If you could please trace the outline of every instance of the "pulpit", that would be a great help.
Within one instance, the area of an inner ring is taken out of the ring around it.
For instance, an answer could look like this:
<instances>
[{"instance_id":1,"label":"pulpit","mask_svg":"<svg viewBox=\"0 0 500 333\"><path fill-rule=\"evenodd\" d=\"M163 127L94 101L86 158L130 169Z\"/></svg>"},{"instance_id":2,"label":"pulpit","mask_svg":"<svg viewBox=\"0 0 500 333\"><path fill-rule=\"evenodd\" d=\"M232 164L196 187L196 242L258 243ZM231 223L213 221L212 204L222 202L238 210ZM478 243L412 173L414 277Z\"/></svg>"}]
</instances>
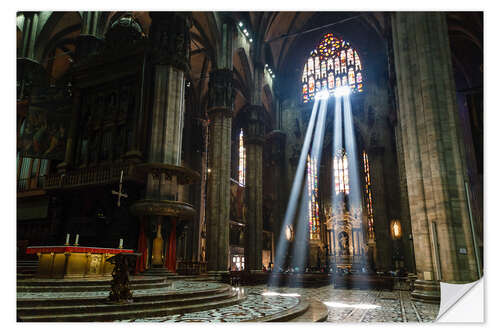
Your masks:
<instances>
[{"instance_id":1,"label":"pulpit","mask_svg":"<svg viewBox=\"0 0 500 333\"><path fill-rule=\"evenodd\" d=\"M119 253L132 253L135 251L131 249L105 248L92 247L70 246L33 246L26 249L26 254L37 254L39 259L39 265L36 277L43 278L82 278L105 277L110 277L113 270L113 264L105 260Z\"/></svg>"}]
</instances>

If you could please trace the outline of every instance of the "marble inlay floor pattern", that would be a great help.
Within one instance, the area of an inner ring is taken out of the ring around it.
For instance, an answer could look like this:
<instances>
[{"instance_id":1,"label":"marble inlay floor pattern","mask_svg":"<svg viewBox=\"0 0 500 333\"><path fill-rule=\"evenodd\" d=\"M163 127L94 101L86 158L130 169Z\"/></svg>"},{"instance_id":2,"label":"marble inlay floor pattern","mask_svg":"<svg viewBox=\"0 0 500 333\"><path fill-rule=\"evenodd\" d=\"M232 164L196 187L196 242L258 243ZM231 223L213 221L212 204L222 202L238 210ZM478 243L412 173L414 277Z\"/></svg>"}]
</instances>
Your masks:
<instances>
[{"instance_id":1,"label":"marble inlay floor pattern","mask_svg":"<svg viewBox=\"0 0 500 333\"><path fill-rule=\"evenodd\" d=\"M417 302L413 302L410 298L410 292L403 290L384 291L376 290L356 290L334 289L332 285L318 288L281 288L277 290L281 293L297 293L306 299L311 298L321 301L328 307L328 315L327 322L431 322L435 320L439 311L439 305Z\"/></svg>"},{"instance_id":2,"label":"marble inlay floor pattern","mask_svg":"<svg viewBox=\"0 0 500 333\"><path fill-rule=\"evenodd\" d=\"M439 311L439 305L429 304L411 301L409 292L404 290L385 291L375 290L356 290L334 289L332 285L316 288L270 288L264 285L256 286L240 287L239 292L245 294L246 298L243 302L233 305L216 309L159 317L128 320L138 322L235 322L258 319L291 309L299 304L300 299L315 299L325 304L328 308L328 315L327 322L430 322L435 319ZM134 290L134 295L161 294L218 288L223 285L212 282L190 281L174 281L172 286L162 288ZM107 298L109 291L94 291L92 292L17 292L17 299L43 299L101 297ZM273 292L269 295L261 295L266 292Z\"/></svg>"},{"instance_id":3,"label":"marble inlay floor pattern","mask_svg":"<svg viewBox=\"0 0 500 333\"><path fill-rule=\"evenodd\" d=\"M292 308L298 304L300 297L306 299L312 298L323 302L328 308L328 315L327 322L432 322L436 317L439 311L439 305L429 304L411 301L409 292L401 290L388 291L372 290L353 290L335 289L331 286L316 288L270 288L263 286L245 287L241 288L247 295L247 299L239 304L222 308L183 314L179 314L161 317L139 319L126 321L145 322L235 322L247 320L253 320ZM278 293L280 295L262 296L264 292Z\"/></svg>"},{"instance_id":4,"label":"marble inlay floor pattern","mask_svg":"<svg viewBox=\"0 0 500 333\"><path fill-rule=\"evenodd\" d=\"M261 295L263 291L262 288L239 288L241 293L245 293L246 299L242 302L238 304L221 308L182 314L178 314L159 317L148 318L128 320L123 320L129 322L237 322L257 319L279 313L290 309L298 305L300 301L299 297L295 297L276 295L269 296Z\"/></svg>"}]
</instances>

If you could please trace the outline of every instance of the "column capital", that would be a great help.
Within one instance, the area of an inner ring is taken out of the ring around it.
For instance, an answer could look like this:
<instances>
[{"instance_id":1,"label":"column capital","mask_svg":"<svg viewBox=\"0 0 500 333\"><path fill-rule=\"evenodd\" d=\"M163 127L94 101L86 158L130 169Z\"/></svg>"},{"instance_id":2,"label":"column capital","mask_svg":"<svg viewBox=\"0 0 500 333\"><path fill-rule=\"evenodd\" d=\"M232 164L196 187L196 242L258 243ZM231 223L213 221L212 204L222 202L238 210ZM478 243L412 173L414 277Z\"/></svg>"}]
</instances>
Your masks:
<instances>
[{"instance_id":1,"label":"column capital","mask_svg":"<svg viewBox=\"0 0 500 333\"><path fill-rule=\"evenodd\" d=\"M171 65L183 71L187 71L190 66L189 60L190 58L190 34L189 30L192 24L191 13L159 12L150 12L149 14L152 20L149 36L150 42L151 57L153 64L164 65Z\"/></svg>"},{"instance_id":2,"label":"column capital","mask_svg":"<svg viewBox=\"0 0 500 333\"><path fill-rule=\"evenodd\" d=\"M232 117L233 103L234 99L233 80L233 71L229 69L216 69L218 70L211 71L209 75L209 83L208 92L209 96L208 105L208 110L209 115L214 113L221 112L228 117Z\"/></svg>"},{"instance_id":3,"label":"column capital","mask_svg":"<svg viewBox=\"0 0 500 333\"><path fill-rule=\"evenodd\" d=\"M245 142L252 144L265 144L265 134L270 126L270 117L265 108L261 105L249 105L242 110L238 118L242 128L244 129L246 137Z\"/></svg>"}]
</instances>

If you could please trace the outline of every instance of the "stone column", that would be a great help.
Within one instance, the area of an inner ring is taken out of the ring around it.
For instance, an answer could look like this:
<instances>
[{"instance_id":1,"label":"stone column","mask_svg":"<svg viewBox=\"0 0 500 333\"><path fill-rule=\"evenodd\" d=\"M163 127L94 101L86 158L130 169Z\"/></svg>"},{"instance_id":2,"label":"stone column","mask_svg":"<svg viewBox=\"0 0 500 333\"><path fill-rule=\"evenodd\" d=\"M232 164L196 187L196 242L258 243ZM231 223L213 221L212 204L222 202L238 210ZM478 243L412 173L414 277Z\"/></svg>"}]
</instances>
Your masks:
<instances>
[{"instance_id":1,"label":"stone column","mask_svg":"<svg viewBox=\"0 0 500 333\"><path fill-rule=\"evenodd\" d=\"M411 222L409 209L408 192L406 176L406 171L404 163L404 154L401 139L402 135L400 126L395 127L397 157L399 172L399 185L401 197L400 199L401 213L401 221L403 232L402 240L403 246L405 264L409 272L415 273L415 263L414 256L413 239L411 231Z\"/></svg>"},{"instance_id":2,"label":"stone column","mask_svg":"<svg viewBox=\"0 0 500 333\"><path fill-rule=\"evenodd\" d=\"M374 226L376 245L376 253L375 262L377 270L384 271L392 268L392 253L389 223L389 218L387 210L387 196L384 179L384 148L379 146L368 148L368 154L370 166L370 176L372 184L373 211L374 215Z\"/></svg>"},{"instance_id":3,"label":"stone column","mask_svg":"<svg viewBox=\"0 0 500 333\"><path fill-rule=\"evenodd\" d=\"M246 155L246 195L248 205L247 214L247 238L248 240L245 252L248 261L247 266L250 271L262 271L262 255L263 223L262 198L263 194L262 183L263 145L265 142L265 136L268 113L263 106L255 105L250 105L243 111L242 118L242 123L244 127Z\"/></svg>"},{"instance_id":4,"label":"stone column","mask_svg":"<svg viewBox=\"0 0 500 333\"><path fill-rule=\"evenodd\" d=\"M80 35L77 38L76 42L75 59L77 62L81 62L85 60L88 56L95 54L103 44L103 39L101 34L98 29L98 23L101 18L103 14L102 12L92 12L88 11L82 13L82 18Z\"/></svg>"},{"instance_id":5,"label":"stone column","mask_svg":"<svg viewBox=\"0 0 500 333\"><path fill-rule=\"evenodd\" d=\"M288 199L286 191L287 186L285 150L286 140L287 137L285 132L278 130L273 130L267 136L267 141L271 146L271 171L273 184L274 198L275 199L272 210L272 229L275 242L278 242L280 238L281 226L284 216ZM273 263L274 261L274 254L273 255Z\"/></svg>"},{"instance_id":6,"label":"stone column","mask_svg":"<svg viewBox=\"0 0 500 333\"><path fill-rule=\"evenodd\" d=\"M72 117L70 126L67 138L66 145L65 157L64 161L57 165L57 170L59 174L63 174L71 167L74 162L74 154L76 146L76 140L78 133L78 129L80 117L81 94L80 89L75 87L72 91L73 104Z\"/></svg>"},{"instance_id":7,"label":"stone column","mask_svg":"<svg viewBox=\"0 0 500 333\"><path fill-rule=\"evenodd\" d=\"M39 12L22 12L23 20L23 25L22 36L20 44L17 48L17 72L16 70L18 87L17 92L17 99L22 100L30 95L31 86L43 84L44 85L49 83L49 77L45 69L37 59L37 54L35 49L38 33L40 29L40 17Z\"/></svg>"},{"instance_id":8,"label":"stone column","mask_svg":"<svg viewBox=\"0 0 500 333\"><path fill-rule=\"evenodd\" d=\"M414 242L416 267L418 278L413 298L439 302L439 288L438 281L455 282L467 282L479 278L474 257L474 249L467 209L464 183L467 179L463 150L462 152L463 139L460 131L446 19L445 13L400 13L393 14L392 23L399 106L398 111L398 124L401 128L411 221Z\"/></svg>"},{"instance_id":9,"label":"stone column","mask_svg":"<svg viewBox=\"0 0 500 333\"><path fill-rule=\"evenodd\" d=\"M209 86L209 102L208 109L209 125L208 130L209 134L208 163L210 171L207 181L207 210L206 214L207 226L207 271L217 274L227 273L229 265L229 226L230 192L231 141L232 116L233 108L233 74L232 67L233 41L235 34L235 23L226 16L222 14L220 27L221 41L218 56L217 68L210 73Z\"/></svg>"},{"instance_id":10,"label":"stone column","mask_svg":"<svg viewBox=\"0 0 500 333\"><path fill-rule=\"evenodd\" d=\"M185 73L189 68L190 29L191 23L190 15L186 13L162 12L149 12L152 20L149 36L150 41L149 60L152 67L152 77L153 81L151 95L153 100L149 118L150 122L149 139L149 149L146 163L136 167L146 175L146 188L145 199L137 201L131 208L136 215L148 215L151 224L156 225L164 231L172 228L166 224L177 222L182 218L187 218L195 214L195 210L190 204L180 201L179 194L179 186L193 181L196 177L195 173L181 165L182 136L184 116ZM153 242L152 253L164 253L169 241L161 242ZM157 259L153 264L165 267L164 258L160 264Z\"/></svg>"}]
</instances>

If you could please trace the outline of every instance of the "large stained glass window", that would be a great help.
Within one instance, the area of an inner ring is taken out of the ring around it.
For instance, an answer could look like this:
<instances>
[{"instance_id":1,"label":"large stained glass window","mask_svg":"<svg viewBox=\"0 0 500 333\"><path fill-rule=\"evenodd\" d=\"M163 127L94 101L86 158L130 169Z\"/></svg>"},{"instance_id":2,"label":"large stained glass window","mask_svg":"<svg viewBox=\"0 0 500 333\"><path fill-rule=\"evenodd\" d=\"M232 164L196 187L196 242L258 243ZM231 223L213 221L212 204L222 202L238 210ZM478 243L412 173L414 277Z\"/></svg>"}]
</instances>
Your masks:
<instances>
[{"instance_id":1,"label":"large stained glass window","mask_svg":"<svg viewBox=\"0 0 500 333\"><path fill-rule=\"evenodd\" d=\"M308 156L307 163L307 186L309 202L308 206L309 226L310 240L320 240L320 220L319 215L318 192L318 181L317 160Z\"/></svg>"},{"instance_id":2,"label":"large stained glass window","mask_svg":"<svg viewBox=\"0 0 500 333\"><path fill-rule=\"evenodd\" d=\"M334 157L334 163L333 167L334 171L335 189L335 193L338 194L340 193L349 194L349 185L348 164L347 155L345 154L345 150L341 149Z\"/></svg>"},{"instance_id":3,"label":"large stained glass window","mask_svg":"<svg viewBox=\"0 0 500 333\"><path fill-rule=\"evenodd\" d=\"M330 33L323 36L316 49L312 51L304 66L302 78L302 90L303 102L306 103L314 99L315 94L325 86L332 95L334 89L341 86L349 86L353 93L359 93L363 91L363 78L362 67L358 53L347 41L340 39Z\"/></svg>"},{"instance_id":4,"label":"large stained glass window","mask_svg":"<svg viewBox=\"0 0 500 333\"><path fill-rule=\"evenodd\" d=\"M241 185L245 185L246 165L246 150L244 146L243 133L243 129L240 130L239 139L239 153L238 174L238 180Z\"/></svg>"},{"instance_id":5,"label":"large stained glass window","mask_svg":"<svg viewBox=\"0 0 500 333\"><path fill-rule=\"evenodd\" d=\"M370 171L368 157L366 151L363 151L363 160L365 179L365 192L366 204L368 220L368 234L370 239L374 239L374 229L373 208L371 188L371 184Z\"/></svg>"}]
</instances>

